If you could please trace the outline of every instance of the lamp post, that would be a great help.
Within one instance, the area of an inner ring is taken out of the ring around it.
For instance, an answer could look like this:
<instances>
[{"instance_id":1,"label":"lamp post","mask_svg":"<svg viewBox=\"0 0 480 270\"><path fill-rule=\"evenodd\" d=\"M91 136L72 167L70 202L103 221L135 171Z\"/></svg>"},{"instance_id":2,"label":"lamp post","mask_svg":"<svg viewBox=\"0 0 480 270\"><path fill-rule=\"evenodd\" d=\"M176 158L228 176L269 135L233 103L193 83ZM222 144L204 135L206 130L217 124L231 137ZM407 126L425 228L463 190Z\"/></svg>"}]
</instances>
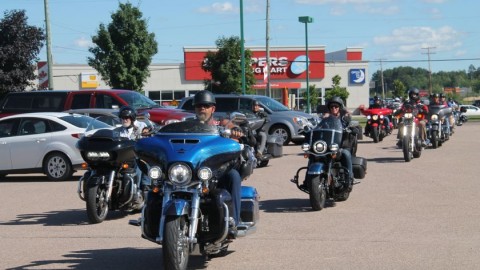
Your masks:
<instances>
[{"instance_id":1,"label":"lamp post","mask_svg":"<svg viewBox=\"0 0 480 270\"><path fill-rule=\"evenodd\" d=\"M313 18L309 16L301 16L298 18L299 22L306 24L305 25L305 32L306 60L306 78L307 98L307 113L311 113L310 97L309 80L309 64L308 45L308 26L307 28L308 23L313 23Z\"/></svg>"}]
</instances>

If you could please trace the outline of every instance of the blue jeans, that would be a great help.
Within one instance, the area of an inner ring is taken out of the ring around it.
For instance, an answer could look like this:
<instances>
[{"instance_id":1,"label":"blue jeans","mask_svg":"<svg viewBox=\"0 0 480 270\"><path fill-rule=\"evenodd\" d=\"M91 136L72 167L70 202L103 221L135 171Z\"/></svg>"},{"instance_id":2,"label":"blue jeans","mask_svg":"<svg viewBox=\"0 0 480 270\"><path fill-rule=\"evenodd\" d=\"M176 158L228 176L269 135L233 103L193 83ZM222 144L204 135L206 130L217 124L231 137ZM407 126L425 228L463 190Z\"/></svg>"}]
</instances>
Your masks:
<instances>
[{"instance_id":1,"label":"blue jeans","mask_svg":"<svg viewBox=\"0 0 480 270\"><path fill-rule=\"evenodd\" d=\"M230 193L232 197L232 205L233 211L231 214L235 221L235 225L239 225L238 224L240 220L241 202L241 178L239 173L236 169L232 169L220 179L218 187L226 189Z\"/></svg>"},{"instance_id":2,"label":"blue jeans","mask_svg":"<svg viewBox=\"0 0 480 270\"><path fill-rule=\"evenodd\" d=\"M138 165L136 165L137 183L138 188L141 190L145 189L143 188L145 187L149 187L151 184L151 180L147 175L143 174Z\"/></svg>"},{"instance_id":3,"label":"blue jeans","mask_svg":"<svg viewBox=\"0 0 480 270\"><path fill-rule=\"evenodd\" d=\"M342 165L343 166L347 168L349 172L350 179L352 179L354 178L353 171L352 160L350 151L349 151L345 149L341 149L341 159L340 161Z\"/></svg>"}]
</instances>

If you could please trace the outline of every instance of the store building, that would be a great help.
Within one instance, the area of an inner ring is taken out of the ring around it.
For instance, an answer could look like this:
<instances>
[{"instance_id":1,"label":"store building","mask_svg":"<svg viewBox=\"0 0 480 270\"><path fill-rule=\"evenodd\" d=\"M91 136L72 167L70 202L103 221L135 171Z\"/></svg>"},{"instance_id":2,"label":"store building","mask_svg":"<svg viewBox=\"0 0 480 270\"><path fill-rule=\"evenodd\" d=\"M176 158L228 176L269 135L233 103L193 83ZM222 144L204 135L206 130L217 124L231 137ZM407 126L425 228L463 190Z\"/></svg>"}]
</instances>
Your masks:
<instances>
[{"instance_id":1,"label":"store building","mask_svg":"<svg viewBox=\"0 0 480 270\"><path fill-rule=\"evenodd\" d=\"M347 100L347 107L353 111L361 104L368 104L369 97L368 62L362 60L362 48L350 47L343 50L327 53L324 46L309 46L309 85L323 96L325 92L332 88L332 78L338 74L341 78L340 87L346 87L350 95ZM206 52L217 50L213 47L184 47L184 63L170 64L151 64L150 69L151 75L144 86L145 94L153 100L163 105L173 105L183 97L192 95L199 91L204 89L204 80L210 80L210 75L201 69ZM306 67L305 47L270 47L270 80L271 96L280 101L286 101L284 95L288 93L288 106L295 109L305 109L306 102L303 98L303 94L306 90ZM105 89L109 88L93 68L86 65L53 65L53 72L54 88L67 90L82 89ZM266 95L267 69L265 47L247 47L252 53L252 67L258 83L254 86L257 94ZM39 82L44 83L46 75L43 71ZM313 113L315 108L311 108ZM324 100L320 99L319 103Z\"/></svg>"}]
</instances>

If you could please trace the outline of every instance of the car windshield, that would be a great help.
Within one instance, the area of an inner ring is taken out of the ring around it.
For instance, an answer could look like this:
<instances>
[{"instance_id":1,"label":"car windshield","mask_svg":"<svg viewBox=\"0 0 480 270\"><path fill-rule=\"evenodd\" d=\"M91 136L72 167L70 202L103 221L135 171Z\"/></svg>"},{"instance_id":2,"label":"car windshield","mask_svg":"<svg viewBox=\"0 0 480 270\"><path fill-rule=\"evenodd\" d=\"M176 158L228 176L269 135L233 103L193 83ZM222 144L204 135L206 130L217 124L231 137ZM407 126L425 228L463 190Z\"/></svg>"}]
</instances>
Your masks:
<instances>
[{"instance_id":1,"label":"car windshield","mask_svg":"<svg viewBox=\"0 0 480 270\"><path fill-rule=\"evenodd\" d=\"M60 119L73 125L80 128L87 128L90 124L91 129L107 128L111 128L112 127L105 123L84 115L67 115L69 116L65 116L59 117Z\"/></svg>"},{"instance_id":2,"label":"car windshield","mask_svg":"<svg viewBox=\"0 0 480 270\"><path fill-rule=\"evenodd\" d=\"M256 97L255 99L259 101L271 110L276 112L281 111L289 111L289 108L284 105L281 103L271 98L267 97Z\"/></svg>"},{"instance_id":3,"label":"car windshield","mask_svg":"<svg viewBox=\"0 0 480 270\"><path fill-rule=\"evenodd\" d=\"M128 103L128 104L136 109L151 108L158 108L162 107L147 97L137 92L131 91L130 92L124 93L119 94L120 97Z\"/></svg>"},{"instance_id":4,"label":"car windshield","mask_svg":"<svg viewBox=\"0 0 480 270\"><path fill-rule=\"evenodd\" d=\"M198 121L193 120L191 121L186 121L169 124L165 126L160 129L159 133L195 133L208 134L212 135L215 134L219 134L219 131L217 126L208 125L208 124L201 123Z\"/></svg>"}]
</instances>

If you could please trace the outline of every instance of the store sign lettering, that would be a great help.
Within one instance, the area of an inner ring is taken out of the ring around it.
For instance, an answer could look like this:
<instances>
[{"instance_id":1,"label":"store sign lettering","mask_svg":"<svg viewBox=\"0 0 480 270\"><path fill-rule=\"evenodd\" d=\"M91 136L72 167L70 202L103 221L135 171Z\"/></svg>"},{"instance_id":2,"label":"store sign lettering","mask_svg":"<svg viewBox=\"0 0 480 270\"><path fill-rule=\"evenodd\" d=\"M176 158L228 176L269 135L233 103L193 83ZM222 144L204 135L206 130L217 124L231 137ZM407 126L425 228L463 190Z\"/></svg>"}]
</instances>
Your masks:
<instances>
[{"instance_id":1,"label":"store sign lettering","mask_svg":"<svg viewBox=\"0 0 480 270\"><path fill-rule=\"evenodd\" d=\"M270 61L271 65L270 70L270 74L283 74L287 72L288 61L288 57L270 57ZM266 71L264 70L267 65L267 61L266 57L260 57L258 58L252 58L252 62L253 70L254 74L262 74Z\"/></svg>"}]
</instances>

